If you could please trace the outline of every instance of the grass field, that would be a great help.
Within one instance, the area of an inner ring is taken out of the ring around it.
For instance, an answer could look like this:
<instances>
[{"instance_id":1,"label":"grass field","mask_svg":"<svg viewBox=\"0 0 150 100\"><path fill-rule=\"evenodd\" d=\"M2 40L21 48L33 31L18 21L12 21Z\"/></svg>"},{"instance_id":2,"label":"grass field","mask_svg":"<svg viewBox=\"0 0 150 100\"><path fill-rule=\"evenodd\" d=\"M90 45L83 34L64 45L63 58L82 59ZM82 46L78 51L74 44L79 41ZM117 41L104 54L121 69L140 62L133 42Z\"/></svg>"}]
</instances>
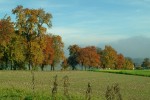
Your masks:
<instances>
[{"instance_id":1,"label":"grass field","mask_svg":"<svg viewBox=\"0 0 150 100\"><path fill-rule=\"evenodd\" d=\"M137 75L137 76L145 76L145 77L150 77L150 70L97 70L98 72L106 72L106 73L126 74L126 75ZM96 70L95 70L96 71Z\"/></svg>"},{"instance_id":2,"label":"grass field","mask_svg":"<svg viewBox=\"0 0 150 100\"><path fill-rule=\"evenodd\" d=\"M88 82L90 82L92 87L92 100L106 100L105 98L105 94L108 84L109 86L115 83L118 83L120 87L123 100L150 100L150 78L148 77L139 76L127 75L120 74L106 73L99 72L83 71L67 71L47 72L41 72L36 71L35 74L35 89L34 100L51 100L51 92L53 85L54 76L57 74L58 76L58 97L60 97L56 100L66 100L66 99L63 95L63 77L68 74L70 84L69 89L69 93L72 97L72 99L70 100L85 100L85 94L87 87ZM30 71L0 71L0 100L31 100L29 99L33 96L32 89L32 76Z\"/></svg>"}]
</instances>

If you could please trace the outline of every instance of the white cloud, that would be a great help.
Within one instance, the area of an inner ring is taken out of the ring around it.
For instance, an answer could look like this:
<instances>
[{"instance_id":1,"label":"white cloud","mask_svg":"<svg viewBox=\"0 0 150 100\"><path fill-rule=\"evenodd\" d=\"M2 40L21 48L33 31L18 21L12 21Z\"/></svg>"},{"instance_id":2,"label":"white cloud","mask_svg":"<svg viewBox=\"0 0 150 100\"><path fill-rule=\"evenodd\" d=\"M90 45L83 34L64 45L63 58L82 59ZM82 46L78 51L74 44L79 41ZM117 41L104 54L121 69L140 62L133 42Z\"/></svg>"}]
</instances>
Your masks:
<instances>
[{"instance_id":1,"label":"white cloud","mask_svg":"<svg viewBox=\"0 0 150 100\"><path fill-rule=\"evenodd\" d=\"M70 27L66 28L62 27L56 27L58 28L54 28L50 30L47 31L54 34L60 35L65 43L65 44L69 45L73 44L84 45L96 45L96 46L100 44L100 43L104 43L106 44L110 42L118 40L125 37L121 36L122 35L111 35L99 33L92 34L90 30L89 32L87 28L87 30L82 29L68 28Z\"/></svg>"}]
</instances>

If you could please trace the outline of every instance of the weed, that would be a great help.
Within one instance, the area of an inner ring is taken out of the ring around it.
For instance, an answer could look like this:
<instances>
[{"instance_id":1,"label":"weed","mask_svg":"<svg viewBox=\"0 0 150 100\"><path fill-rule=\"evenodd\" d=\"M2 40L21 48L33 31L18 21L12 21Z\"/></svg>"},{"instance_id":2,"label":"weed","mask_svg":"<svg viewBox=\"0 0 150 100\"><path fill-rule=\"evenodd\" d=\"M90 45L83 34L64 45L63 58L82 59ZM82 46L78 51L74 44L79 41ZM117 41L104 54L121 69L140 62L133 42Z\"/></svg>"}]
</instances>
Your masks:
<instances>
[{"instance_id":1,"label":"weed","mask_svg":"<svg viewBox=\"0 0 150 100\"><path fill-rule=\"evenodd\" d=\"M56 100L57 88L58 90L57 85L58 87L57 78L57 74L54 78L54 82L52 90L52 96L54 99L55 100Z\"/></svg>"},{"instance_id":2,"label":"weed","mask_svg":"<svg viewBox=\"0 0 150 100\"><path fill-rule=\"evenodd\" d=\"M122 96L121 96L119 84L115 83L117 84L115 84L110 87L111 86L107 86L107 88L105 96L107 100L122 100Z\"/></svg>"},{"instance_id":3,"label":"weed","mask_svg":"<svg viewBox=\"0 0 150 100\"><path fill-rule=\"evenodd\" d=\"M31 69L32 79L32 90L34 96L35 93L35 76L33 71Z\"/></svg>"},{"instance_id":4,"label":"weed","mask_svg":"<svg viewBox=\"0 0 150 100\"><path fill-rule=\"evenodd\" d=\"M92 90L90 83L88 83L88 86L86 92L86 100L91 100L91 96Z\"/></svg>"},{"instance_id":5,"label":"weed","mask_svg":"<svg viewBox=\"0 0 150 100\"><path fill-rule=\"evenodd\" d=\"M68 89L69 85L70 85L69 81L69 77L67 75L63 77L64 83L64 94L65 96L69 96Z\"/></svg>"}]
</instances>

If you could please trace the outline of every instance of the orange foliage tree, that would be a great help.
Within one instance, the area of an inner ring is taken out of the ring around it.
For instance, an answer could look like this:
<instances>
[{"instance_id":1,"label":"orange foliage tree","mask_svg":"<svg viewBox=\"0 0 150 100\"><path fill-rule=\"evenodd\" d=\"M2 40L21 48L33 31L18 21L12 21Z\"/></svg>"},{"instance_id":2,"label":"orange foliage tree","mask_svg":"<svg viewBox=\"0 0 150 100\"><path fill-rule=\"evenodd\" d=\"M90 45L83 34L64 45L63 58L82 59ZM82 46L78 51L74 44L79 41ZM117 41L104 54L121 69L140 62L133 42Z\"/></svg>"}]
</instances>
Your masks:
<instances>
[{"instance_id":1,"label":"orange foliage tree","mask_svg":"<svg viewBox=\"0 0 150 100\"><path fill-rule=\"evenodd\" d=\"M63 47L64 49L64 44L62 40L61 36L57 35L52 35L52 47L54 51L53 58L51 66L51 70L55 70L55 68L56 64L60 63L63 59L64 61L65 56L64 58L64 52Z\"/></svg>"},{"instance_id":2,"label":"orange foliage tree","mask_svg":"<svg viewBox=\"0 0 150 100\"><path fill-rule=\"evenodd\" d=\"M115 65L115 69L123 69L123 66L125 62L125 59L123 55L122 54L118 54L117 65L116 67Z\"/></svg>"},{"instance_id":3,"label":"orange foliage tree","mask_svg":"<svg viewBox=\"0 0 150 100\"><path fill-rule=\"evenodd\" d=\"M100 65L100 57L98 53L97 55L97 51L96 47L92 46L87 47L83 48L82 48L79 50L77 59L78 63L82 65L82 67L85 66L85 71L87 66L90 68L93 67L97 67L97 69Z\"/></svg>"},{"instance_id":4,"label":"orange foliage tree","mask_svg":"<svg viewBox=\"0 0 150 100\"><path fill-rule=\"evenodd\" d=\"M42 71L44 67L46 65L51 65L53 61L54 57L54 50L52 46L53 46L53 42L52 37L51 35L43 35L44 43L43 48L42 46L43 50L43 55L44 57L41 67Z\"/></svg>"},{"instance_id":5,"label":"orange foliage tree","mask_svg":"<svg viewBox=\"0 0 150 100\"><path fill-rule=\"evenodd\" d=\"M13 21L12 23L10 17L6 17L8 18L4 18L0 20L0 59L4 61L5 63L6 69L8 66L9 59L10 57L9 58L11 48L10 47L11 43L10 43L12 39L11 37L14 35L15 31L14 30L14 26Z\"/></svg>"}]
</instances>

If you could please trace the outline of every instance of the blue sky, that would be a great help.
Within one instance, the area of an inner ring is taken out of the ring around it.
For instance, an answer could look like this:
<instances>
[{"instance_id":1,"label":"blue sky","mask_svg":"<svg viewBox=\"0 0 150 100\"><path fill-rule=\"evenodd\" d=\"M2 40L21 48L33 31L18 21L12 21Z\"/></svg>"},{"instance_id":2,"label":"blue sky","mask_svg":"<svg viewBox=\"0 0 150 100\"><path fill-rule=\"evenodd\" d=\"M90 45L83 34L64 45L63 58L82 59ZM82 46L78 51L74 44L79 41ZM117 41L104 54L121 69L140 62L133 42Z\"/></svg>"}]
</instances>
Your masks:
<instances>
[{"instance_id":1,"label":"blue sky","mask_svg":"<svg viewBox=\"0 0 150 100\"><path fill-rule=\"evenodd\" d=\"M26 9L26 7L31 8L42 8L47 12L52 13L53 17L52 21L53 27L47 31L55 34L60 35L62 36L63 40L67 46L71 44L87 45L91 45L100 46L106 44L110 44L119 41L123 39L127 39L128 41L128 38L137 37L141 36L142 37L150 38L150 0L0 0L0 19L1 17L2 19L5 14L12 16L13 21L15 18L15 16L11 14L11 10L14 8L18 5L23 5Z\"/></svg>"}]
</instances>

